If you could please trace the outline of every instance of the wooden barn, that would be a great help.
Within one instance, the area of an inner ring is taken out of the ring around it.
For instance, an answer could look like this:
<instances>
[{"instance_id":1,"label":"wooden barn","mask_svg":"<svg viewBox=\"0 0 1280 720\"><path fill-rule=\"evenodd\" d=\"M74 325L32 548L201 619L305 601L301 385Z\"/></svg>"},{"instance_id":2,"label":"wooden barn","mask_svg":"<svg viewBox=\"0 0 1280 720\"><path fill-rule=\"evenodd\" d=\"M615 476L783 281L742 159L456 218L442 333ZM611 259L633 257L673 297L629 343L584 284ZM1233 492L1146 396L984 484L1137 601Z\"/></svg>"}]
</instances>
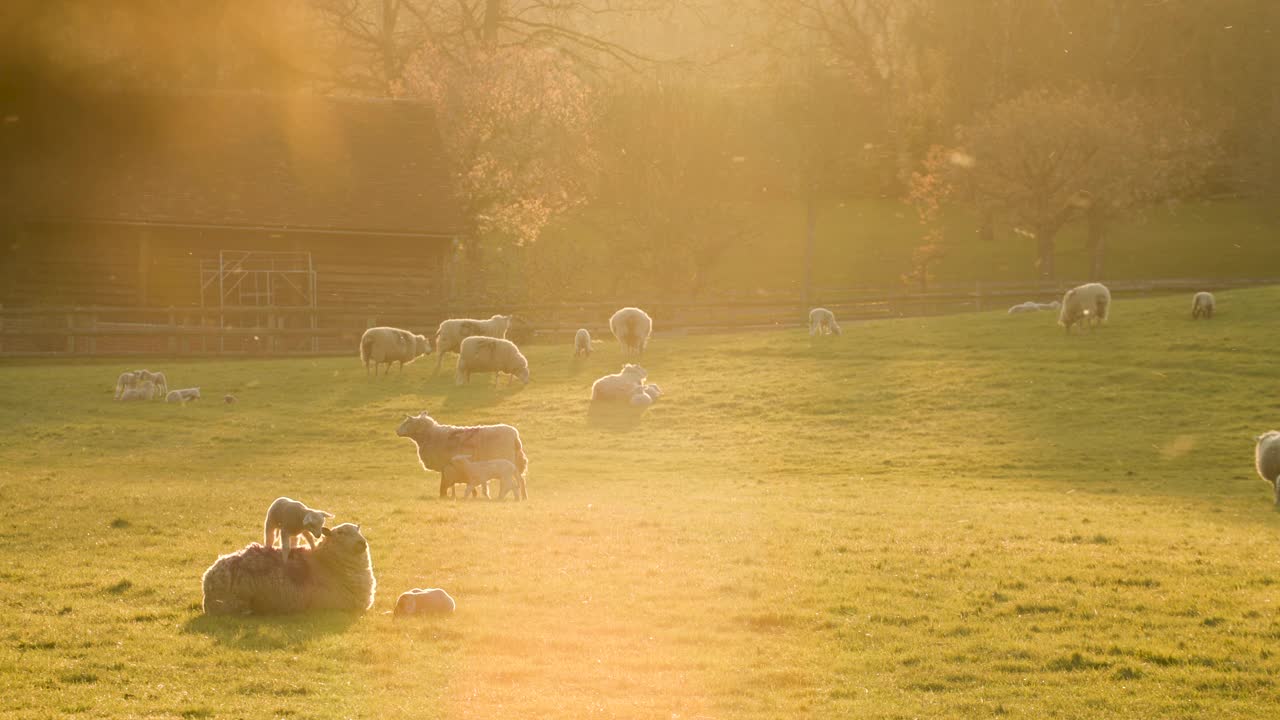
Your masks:
<instances>
[{"instance_id":1,"label":"wooden barn","mask_svg":"<svg viewBox=\"0 0 1280 720\"><path fill-rule=\"evenodd\" d=\"M203 93L199 94L107 94L84 97L9 101L0 112L0 303L8 320L8 350L14 350L15 313L51 308L100 309L99 313L53 321L94 330L80 340L33 340L32 350L174 350L209 349L209 337L197 335L196 328L237 328L256 345L232 342L233 350L261 348L263 339L246 331L261 327L276 331L270 350L322 349L331 343L344 347L362 317L385 319L391 309L421 308L420 326L448 304L450 259L465 227L453 195L438 128L430 108L416 102L303 96ZM131 324L181 326L182 330L158 341L141 331L110 329ZM332 325L334 331L318 339L300 331ZM30 327L47 322L31 314Z\"/></svg>"}]
</instances>

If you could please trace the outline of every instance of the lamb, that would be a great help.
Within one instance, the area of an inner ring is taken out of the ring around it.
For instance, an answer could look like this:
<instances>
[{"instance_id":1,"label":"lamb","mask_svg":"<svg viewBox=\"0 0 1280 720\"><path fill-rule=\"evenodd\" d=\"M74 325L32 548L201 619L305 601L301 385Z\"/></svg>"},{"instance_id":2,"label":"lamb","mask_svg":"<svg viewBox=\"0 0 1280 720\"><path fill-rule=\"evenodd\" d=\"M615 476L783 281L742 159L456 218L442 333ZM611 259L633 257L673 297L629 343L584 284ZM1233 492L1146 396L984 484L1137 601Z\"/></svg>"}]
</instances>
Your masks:
<instances>
[{"instance_id":1,"label":"lamb","mask_svg":"<svg viewBox=\"0 0 1280 720\"><path fill-rule=\"evenodd\" d=\"M190 400L196 400L201 399L200 388L195 386L194 388L189 388L174 390L167 393L165 401L169 403L180 402L184 403Z\"/></svg>"},{"instance_id":2,"label":"lamb","mask_svg":"<svg viewBox=\"0 0 1280 720\"><path fill-rule=\"evenodd\" d=\"M138 371L126 371L119 375L114 395L114 400L120 400L125 391L136 387L139 379Z\"/></svg>"},{"instance_id":3,"label":"lamb","mask_svg":"<svg viewBox=\"0 0 1280 720\"><path fill-rule=\"evenodd\" d=\"M638 395L648 395L644 391L647 371L639 365L633 364L625 364L619 373L604 376L596 380L592 386L591 399L592 403L601 402L630 402ZM649 402L644 404L651 404L653 398L649 398Z\"/></svg>"},{"instance_id":4,"label":"lamb","mask_svg":"<svg viewBox=\"0 0 1280 720\"><path fill-rule=\"evenodd\" d=\"M643 353L651 336L653 324L651 317L641 309L633 307L626 307L619 310L612 315L609 322L610 329L621 345L624 353L632 352L638 355Z\"/></svg>"},{"instance_id":5,"label":"lamb","mask_svg":"<svg viewBox=\"0 0 1280 720\"><path fill-rule=\"evenodd\" d=\"M1203 316L1206 319L1211 319L1214 312L1216 303L1213 294L1206 292L1197 292L1193 298L1192 315L1193 319L1198 319Z\"/></svg>"},{"instance_id":6,"label":"lamb","mask_svg":"<svg viewBox=\"0 0 1280 720\"><path fill-rule=\"evenodd\" d=\"M435 588L426 589L414 588L400 595L397 601L394 612L394 617L400 617L408 615L447 615L455 612L456 604L453 598L443 589Z\"/></svg>"},{"instance_id":7,"label":"lamb","mask_svg":"<svg viewBox=\"0 0 1280 720\"><path fill-rule=\"evenodd\" d=\"M167 380L165 374L159 371L153 373L147 370L143 369L136 371L139 383L146 382L151 382L154 388L152 397L165 397L168 392Z\"/></svg>"},{"instance_id":8,"label":"lamb","mask_svg":"<svg viewBox=\"0 0 1280 720\"><path fill-rule=\"evenodd\" d=\"M810 336L822 334L830 334L841 335L841 329L836 321L833 313L829 309L819 307L811 310L809 314L809 332Z\"/></svg>"},{"instance_id":9,"label":"lamb","mask_svg":"<svg viewBox=\"0 0 1280 720\"><path fill-rule=\"evenodd\" d=\"M1272 486L1275 506L1280 510L1280 432L1273 430L1256 437L1255 460L1255 466L1259 475Z\"/></svg>"},{"instance_id":10,"label":"lamb","mask_svg":"<svg viewBox=\"0 0 1280 720\"><path fill-rule=\"evenodd\" d=\"M1088 283L1067 291L1062 300L1058 323L1069 333L1073 324L1080 323L1091 328L1108 321L1112 295L1107 287L1099 283Z\"/></svg>"},{"instance_id":11,"label":"lamb","mask_svg":"<svg viewBox=\"0 0 1280 720\"><path fill-rule=\"evenodd\" d=\"M279 497L270 506L264 522L264 547L272 548L277 534L280 536L283 560L287 562L296 536L301 535L313 551L315 547L314 538L322 534L325 519L334 517L331 513L310 508L303 503L286 497Z\"/></svg>"},{"instance_id":12,"label":"lamb","mask_svg":"<svg viewBox=\"0 0 1280 720\"><path fill-rule=\"evenodd\" d=\"M124 390L119 399L123 401L151 400L155 397L156 391L154 384L150 381L142 381Z\"/></svg>"},{"instance_id":13,"label":"lamb","mask_svg":"<svg viewBox=\"0 0 1280 720\"><path fill-rule=\"evenodd\" d=\"M477 487L483 487L485 499L490 499L488 482L493 479L500 479L500 490L499 499L504 499L508 491L513 492L516 501L527 498L527 492L523 486L523 478L518 475L514 464L507 460L501 459L485 461L473 461L469 455L457 455L451 459L451 464L465 480L467 486L464 497L474 496Z\"/></svg>"},{"instance_id":14,"label":"lamb","mask_svg":"<svg viewBox=\"0 0 1280 720\"><path fill-rule=\"evenodd\" d=\"M373 373L376 378L379 365L385 363L389 371L392 363L399 363L399 370L403 371L403 364L412 363L415 359L432 351L431 342L423 335L414 334L410 331L391 327L374 327L365 331L360 341L360 357L368 376L369 364L373 363Z\"/></svg>"},{"instance_id":15,"label":"lamb","mask_svg":"<svg viewBox=\"0 0 1280 720\"><path fill-rule=\"evenodd\" d=\"M1056 300L1049 303L1041 303L1030 301L1015 305L1009 308L1008 314L1017 314L1029 312L1035 312L1047 310L1058 310L1062 304Z\"/></svg>"},{"instance_id":16,"label":"lamb","mask_svg":"<svg viewBox=\"0 0 1280 720\"><path fill-rule=\"evenodd\" d=\"M397 429L397 436L411 439L417 447L418 457L424 470L441 472L440 497L446 497L456 483L465 481L451 464L452 459L459 455L469 455L473 460L482 461L501 459L513 462L519 479L520 499L527 499L526 478L528 463L517 429L509 425L456 426L441 424L423 412L415 416L406 416Z\"/></svg>"},{"instance_id":17,"label":"lamb","mask_svg":"<svg viewBox=\"0 0 1280 720\"><path fill-rule=\"evenodd\" d=\"M527 360L515 344L508 340L481 336L470 336L461 341L455 375L455 381L458 386L469 383L471 374L477 372L495 372L495 384L499 373L504 373L518 379L524 384L528 384L530 377Z\"/></svg>"},{"instance_id":18,"label":"lamb","mask_svg":"<svg viewBox=\"0 0 1280 720\"><path fill-rule=\"evenodd\" d=\"M465 337L482 336L505 339L511 325L512 315L495 315L486 320L464 319L448 319L439 324L435 338L435 346L438 354L436 372L441 368L444 352L460 353L460 346Z\"/></svg>"},{"instance_id":19,"label":"lamb","mask_svg":"<svg viewBox=\"0 0 1280 720\"><path fill-rule=\"evenodd\" d=\"M574 340L574 357L589 357L593 350L593 341L588 330L584 328L580 328L576 332Z\"/></svg>"},{"instance_id":20,"label":"lamb","mask_svg":"<svg viewBox=\"0 0 1280 720\"><path fill-rule=\"evenodd\" d=\"M323 536L314 550L299 549L286 563L281 561L280 551L253 543L239 551L220 556L202 575L203 610L208 615L291 613L328 610L362 612L373 605L376 588L367 542L361 533L359 525L344 523L331 529L323 528Z\"/></svg>"}]
</instances>

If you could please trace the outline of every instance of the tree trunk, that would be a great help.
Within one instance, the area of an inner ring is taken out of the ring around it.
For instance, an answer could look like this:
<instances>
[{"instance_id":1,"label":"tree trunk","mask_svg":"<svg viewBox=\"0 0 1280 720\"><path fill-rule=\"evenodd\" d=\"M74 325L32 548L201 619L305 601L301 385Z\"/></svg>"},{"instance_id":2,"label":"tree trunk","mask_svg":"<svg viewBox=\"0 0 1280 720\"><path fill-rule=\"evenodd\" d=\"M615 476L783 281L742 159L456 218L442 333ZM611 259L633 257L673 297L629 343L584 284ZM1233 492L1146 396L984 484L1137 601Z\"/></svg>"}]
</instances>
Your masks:
<instances>
[{"instance_id":1,"label":"tree trunk","mask_svg":"<svg viewBox=\"0 0 1280 720\"><path fill-rule=\"evenodd\" d=\"M1055 248L1054 233L1046 229L1039 229L1036 234L1037 240L1037 265L1040 280L1055 280L1055 258L1054 254Z\"/></svg>"},{"instance_id":2,"label":"tree trunk","mask_svg":"<svg viewBox=\"0 0 1280 720\"><path fill-rule=\"evenodd\" d=\"M816 217L816 192L811 189L808 195L806 206L806 236L804 258L804 271L802 289L802 301L803 309L806 314L811 307L813 266L815 253Z\"/></svg>"},{"instance_id":3,"label":"tree trunk","mask_svg":"<svg viewBox=\"0 0 1280 720\"><path fill-rule=\"evenodd\" d=\"M1089 259L1089 268L1088 279L1092 282L1100 281L1102 276L1106 234L1106 221L1099 212L1089 212L1088 221L1086 243Z\"/></svg>"},{"instance_id":4,"label":"tree trunk","mask_svg":"<svg viewBox=\"0 0 1280 720\"><path fill-rule=\"evenodd\" d=\"M482 42L486 48L491 49L496 47L498 39L498 30L502 12L502 0L486 0L482 29Z\"/></svg>"}]
</instances>

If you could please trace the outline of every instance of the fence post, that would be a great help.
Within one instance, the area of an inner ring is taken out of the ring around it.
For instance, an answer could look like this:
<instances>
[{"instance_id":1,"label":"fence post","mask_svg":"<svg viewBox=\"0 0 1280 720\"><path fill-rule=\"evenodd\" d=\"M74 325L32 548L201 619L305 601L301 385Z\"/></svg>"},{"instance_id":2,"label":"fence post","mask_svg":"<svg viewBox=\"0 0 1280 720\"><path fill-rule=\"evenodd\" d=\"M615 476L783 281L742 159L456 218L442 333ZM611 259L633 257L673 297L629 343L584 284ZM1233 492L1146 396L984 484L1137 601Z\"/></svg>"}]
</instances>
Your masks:
<instances>
[{"instance_id":1,"label":"fence post","mask_svg":"<svg viewBox=\"0 0 1280 720\"><path fill-rule=\"evenodd\" d=\"M172 356L177 354L178 339L177 332L176 310L171 305L168 311L168 323L169 333L167 345L168 354Z\"/></svg>"}]
</instances>

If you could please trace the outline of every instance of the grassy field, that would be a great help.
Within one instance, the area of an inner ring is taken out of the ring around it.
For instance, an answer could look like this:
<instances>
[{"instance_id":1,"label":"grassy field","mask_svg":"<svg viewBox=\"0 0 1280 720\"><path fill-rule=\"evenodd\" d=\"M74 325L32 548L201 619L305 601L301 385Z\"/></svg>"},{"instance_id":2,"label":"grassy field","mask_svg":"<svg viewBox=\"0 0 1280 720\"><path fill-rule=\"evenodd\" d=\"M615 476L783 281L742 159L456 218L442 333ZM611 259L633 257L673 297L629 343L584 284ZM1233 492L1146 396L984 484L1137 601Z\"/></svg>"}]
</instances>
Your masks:
<instances>
[{"instance_id":1,"label":"grassy field","mask_svg":"<svg viewBox=\"0 0 1280 720\"><path fill-rule=\"evenodd\" d=\"M355 359L163 362L173 386L201 385L208 400L186 406L112 403L114 376L137 362L2 364L0 377L0 718L916 718L1261 718L1280 703L1280 517L1252 467L1253 435L1280 424L1274 386L1280 288L1223 293L1213 322L1192 322L1186 297L1119 302L1106 329L1066 338L1047 314L1009 317L999 313L849 325L843 337L812 343L801 331L703 337L657 337L643 363L668 395L635 424L587 422L587 386L621 363L613 344L574 367L568 347L529 347L535 381L525 388L454 387L424 362L388 379L368 380ZM297 497L365 527L378 580L377 604L363 617L205 618L199 613L201 572L219 555L261 538L262 513L277 495ZM426 409L447 423L511 422L520 428L531 460L528 503L444 500L395 428L402 414ZM398 592L413 586L444 586L460 603L452 618L402 622L387 615Z\"/></svg>"}]
</instances>

